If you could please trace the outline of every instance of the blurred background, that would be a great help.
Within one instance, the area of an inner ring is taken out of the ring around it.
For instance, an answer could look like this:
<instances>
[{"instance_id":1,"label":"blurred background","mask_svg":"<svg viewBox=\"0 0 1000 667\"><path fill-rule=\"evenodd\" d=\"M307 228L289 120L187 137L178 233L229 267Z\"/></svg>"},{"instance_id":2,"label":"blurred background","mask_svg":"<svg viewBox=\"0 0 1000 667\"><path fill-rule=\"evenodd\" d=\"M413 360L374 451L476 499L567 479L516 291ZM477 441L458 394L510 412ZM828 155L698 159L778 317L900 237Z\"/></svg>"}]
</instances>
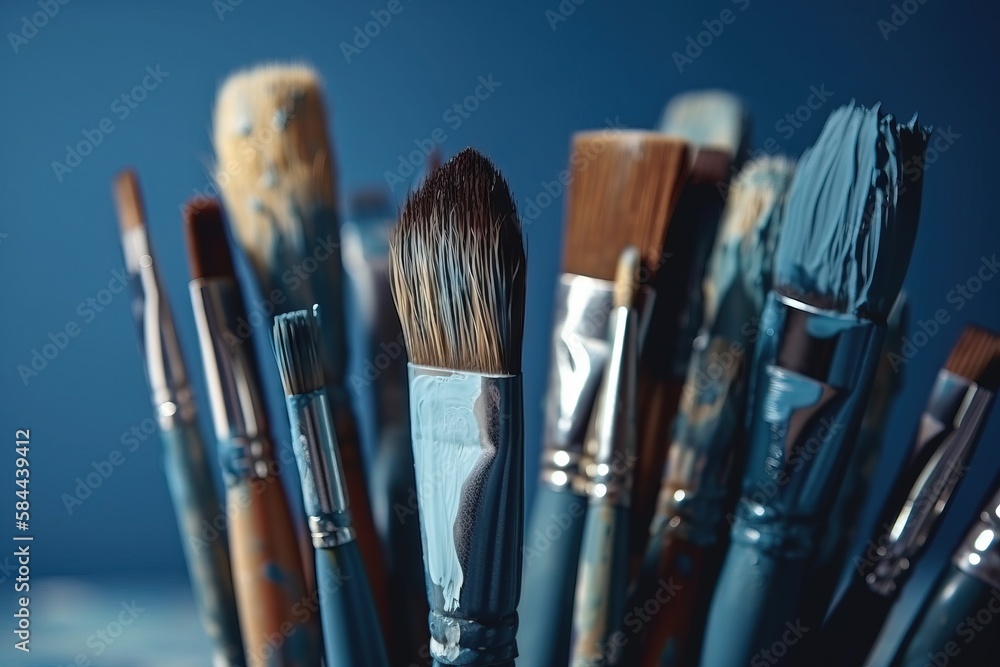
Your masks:
<instances>
[{"instance_id":1,"label":"blurred background","mask_svg":"<svg viewBox=\"0 0 1000 667\"><path fill-rule=\"evenodd\" d=\"M939 366L967 321L1000 330L1000 277L963 296L957 290L1000 252L1000 236L989 198L1000 177L996 124L999 9L988 3L911 0L893 24L890 0L653 2L589 0L430 3L408 0L374 38L354 41L385 0L339 3L299 0L179 0L157 3L7 0L0 10L0 67L7 92L0 110L4 139L0 173L0 272L2 309L0 383L0 487L4 503L13 503L14 431L31 429L32 655L14 652L10 629L16 571L11 546L0 546L1 664L205 665L209 654L190 597L127 295L87 305L123 268L110 187L113 174L129 164L140 174L155 247L190 365L206 434L211 432L187 288L188 270L180 224L180 205L194 194L211 194L211 111L217 87L228 73L259 61L306 60L325 77L342 196L369 185L385 187L399 203L411 181L389 178L412 151L432 140L446 159L467 145L483 151L505 172L524 218L530 267L524 355L528 493L534 491L554 285L561 253L562 196L540 208L538 197L566 166L571 133L608 125L653 128L667 99L684 91L719 86L741 95L753 117L752 150L798 156L817 136L828 113L853 98L908 119L915 111L943 137L925 172L921 226L906 283L911 305L909 339L942 308L949 318L934 335L921 336L902 367L906 382L892 410L876 484L896 470ZM994 416L943 529L894 618L896 626L924 593L1000 465L1000 420ZM38 374L25 375L17 368L73 321L81 330ZM696 56L679 59L694 37L727 8L737 17ZM113 644L92 635L118 617L124 603L143 609ZM78 483L105 464L116 449L124 460L82 499ZM467 115L450 113L484 81L492 91ZM819 90L824 101L806 121L794 114ZM79 160L68 160L67 149L89 137L95 148ZM12 545L13 519L5 509L0 544ZM145 79L147 94L138 102L128 94Z\"/></svg>"}]
</instances>

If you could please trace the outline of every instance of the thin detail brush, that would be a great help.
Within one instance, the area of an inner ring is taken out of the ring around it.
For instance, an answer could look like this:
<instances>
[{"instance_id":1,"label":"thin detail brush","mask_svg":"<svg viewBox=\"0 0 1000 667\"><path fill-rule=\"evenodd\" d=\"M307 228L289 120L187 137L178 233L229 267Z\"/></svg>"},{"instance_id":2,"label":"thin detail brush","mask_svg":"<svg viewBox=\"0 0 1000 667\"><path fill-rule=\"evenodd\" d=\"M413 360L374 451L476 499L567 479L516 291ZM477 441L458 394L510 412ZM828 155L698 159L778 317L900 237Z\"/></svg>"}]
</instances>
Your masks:
<instances>
[{"instance_id":1,"label":"thin detail brush","mask_svg":"<svg viewBox=\"0 0 1000 667\"><path fill-rule=\"evenodd\" d=\"M214 645L214 666L240 667L245 664L230 563L224 526L214 541L200 538L204 525L217 526L220 504L207 459L185 364L168 299L160 278L150 242L137 175L128 169L115 178L113 188L118 214L123 253L133 289L133 315L137 325L139 346L164 447L165 470L174 507L194 596L202 618L202 624Z\"/></svg>"},{"instance_id":2,"label":"thin detail brush","mask_svg":"<svg viewBox=\"0 0 1000 667\"><path fill-rule=\"evenodd\" d=\"M518 602L520 589L523 507L523 417L521 367L526 266L519 220L508 186L487 158L467 148L432 174L419 190L408 197L390 245L390 280L409 355L410 418L430 617L430 649L435 665L493 665L512 667L517 654Z\"/></svg>"}]
</instances>

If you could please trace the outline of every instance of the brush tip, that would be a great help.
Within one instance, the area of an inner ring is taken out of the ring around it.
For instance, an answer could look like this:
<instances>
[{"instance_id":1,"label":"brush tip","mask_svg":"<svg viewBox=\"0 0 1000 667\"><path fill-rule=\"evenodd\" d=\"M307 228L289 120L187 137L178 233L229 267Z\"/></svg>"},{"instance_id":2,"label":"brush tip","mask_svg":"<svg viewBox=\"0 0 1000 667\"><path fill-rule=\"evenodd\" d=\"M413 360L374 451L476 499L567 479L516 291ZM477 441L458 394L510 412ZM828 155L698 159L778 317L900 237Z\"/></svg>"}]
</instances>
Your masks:
<instances>
[{"instance_id":1,"label":"brush tip","mask_svg":"<svg viewBox=\"0 0 1000 667\"><path fill-rule=\"evenodd\" d=\"M132 229L140 228L145 226L145 218L144 207L137 175L134 170L127 168L117 174L113 183L113 190L118 216L120 231L124 233Z\"/></svg>"},{"instance_id":2,"label":"brush tip","mask_svg":"<svg viewBox=\"0 0 1000 667\"><path fill-rule=\"evenodd\" d=\"M272 331L273 348L284 392L287 396L308 394L324 387L324 377L319 357L320 334L319 329L319 306L314 306L312 310L300 310L275 316Z\"/></svg>"},{"instance_id":3,"label":"brush tip","mask_svg":"<svg viewBox=\"0 0 1000 667\"><path fill-rule=\"evenodd\" d=\"M183 214L192 279L223 277L232 277L235 273L220 206L217 201L207 198L193 198L186 203Z\"/></svg>"},{"instance_id":4,"label":"brush tip","mask_svg":"<svg viewBox=\"0 0 1000 667\"><path fill-rule=\"evenodd\" d=\"M1000 383L1000 335L981 327L967 324L944 366L946 370L966 378L992 391L996 391Z\"/></svg>"}]
</instances>

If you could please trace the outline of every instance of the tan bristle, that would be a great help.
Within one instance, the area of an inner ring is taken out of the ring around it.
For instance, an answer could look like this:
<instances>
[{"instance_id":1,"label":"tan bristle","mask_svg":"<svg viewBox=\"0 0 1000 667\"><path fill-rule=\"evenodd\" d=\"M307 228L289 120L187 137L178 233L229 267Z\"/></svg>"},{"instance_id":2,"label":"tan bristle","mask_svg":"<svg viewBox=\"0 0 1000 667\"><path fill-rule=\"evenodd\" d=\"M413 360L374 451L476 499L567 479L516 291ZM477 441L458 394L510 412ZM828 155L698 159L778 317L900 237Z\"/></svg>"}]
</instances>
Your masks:
<instances>
[{"instance_id":1,"label":"tan bristle","mask_svg":"<svg viewBox=\"0 0 1000 667\"><path fill-rule=\"evenodd\" d=\"M259 277L266 276L277 254L301 250L312 230L303 228L320 207L335 212L337 205L334 187L336 174L326 123L326 112L318 73L308 66L291 64L258 66L232 75L224 82L217 96L213 120L213 142L216 154L215 178L223 196L235 237L243 248ZM298 259L291 255L287 263L292 264Z\"/></svg>"},{"instance_id":2,"label":"tan bristle","mask_svg":"<svg viewBox=\"0 0 1000 667\"><path fill-rule=\"evenodd\" d=\"M563 252L563 272L612 281L622 247L630 245L636 247L644 264L653 272L660 266L662 249L669 221L687 173L687 146L684 142L658 133L639 131L577 133L572 139L571 182L567 196L565 240Z\"/></svg>"},{"instance_id":3,"label":"tan bristle","mask_svg":"<svg viewBox=\"0 0 1000 667\"><path fill-rule=\"evenodd\" d=\"M614 308L630 307L634 304L639 286L639 276L640 262L637 249L633 246L629 246L621 253L615 275L613 297L613 304Z\"/></svg>"},{"instance_id":4,"label":"tan bristle","mask_svg":"<svg viewBox=\"0 0 1000 667\"><path fill-rule=\"evenodd\" d=\"M944 365L946 370L969 379L995 391L1000 383L1000 335L974 325L967 325Z\"/></svg>"},{"instance_id":5,"label":"tan bristle","mask_svg":"<svg viewBox=\"0 0 1000 667\"><path fill-rule=\"evenodd\" d=\"M136 173L130 169L126 169L116 176L113 187L120 228L122 232L145 226L145 215L142 197Z\"/></svg>"},{"instance_id":6,"label":"tan bristle","mask_svg":"<svg viewBox=\"0 0 1000 667\"><path fill-rule=\"evenodd\" d=\"M486 157L468 148L429 175L425 183L407 199L390 243L390 282L411 363L461 371L503 375L520 374L526 264L520 225L513 198L504 179Z\"/></svg>"}]
</instances>

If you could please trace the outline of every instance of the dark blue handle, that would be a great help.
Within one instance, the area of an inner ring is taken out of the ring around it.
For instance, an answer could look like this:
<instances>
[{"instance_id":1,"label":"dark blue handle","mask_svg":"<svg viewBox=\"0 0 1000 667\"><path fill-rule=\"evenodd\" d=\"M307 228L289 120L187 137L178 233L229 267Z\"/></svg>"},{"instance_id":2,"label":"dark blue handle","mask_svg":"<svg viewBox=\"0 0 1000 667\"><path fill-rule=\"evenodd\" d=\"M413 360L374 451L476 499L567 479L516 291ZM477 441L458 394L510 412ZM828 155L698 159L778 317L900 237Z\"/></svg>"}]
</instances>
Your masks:
<instances>
[{"instance_id":1,"label":"dark blue handle","mask_svg":"<svg viewBox=\"0 0 1000 667\"><path fill-rule=\"evenodd\" d=\"M388 667L388 663L385 646L365 572L356 543L352 541L334 548L316 550L316 570L326 662L326 667Z\"/></svg>"}]
</instances>

